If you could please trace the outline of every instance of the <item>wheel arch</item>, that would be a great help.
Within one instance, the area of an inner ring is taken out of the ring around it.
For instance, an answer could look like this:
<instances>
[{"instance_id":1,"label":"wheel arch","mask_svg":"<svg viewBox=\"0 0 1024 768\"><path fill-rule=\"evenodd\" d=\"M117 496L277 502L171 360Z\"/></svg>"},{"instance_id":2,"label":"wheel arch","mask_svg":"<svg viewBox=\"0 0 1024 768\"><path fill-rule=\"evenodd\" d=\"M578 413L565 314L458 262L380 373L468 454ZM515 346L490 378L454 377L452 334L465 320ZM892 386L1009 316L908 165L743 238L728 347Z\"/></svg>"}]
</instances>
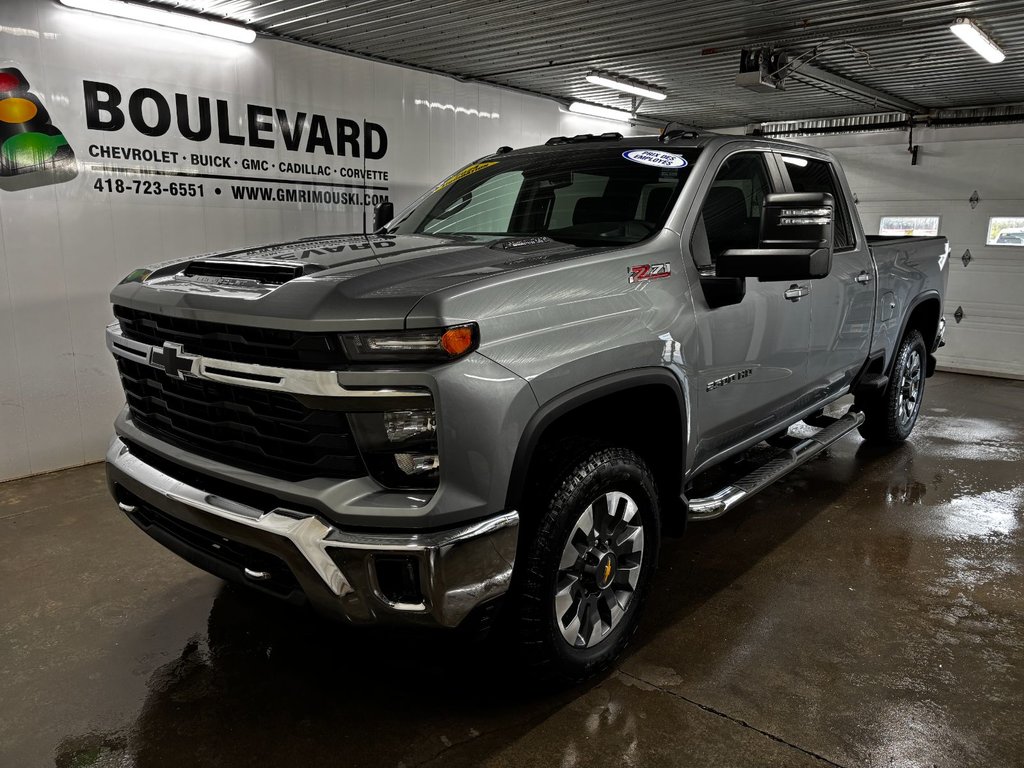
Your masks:
<instances>
[{"instance_id":1,"label":"wheel arch","mask_svg":"<svg viewBox=\"0 0 1024 768\"><path fill-rule=\"evenodd\" d=\"M908 306L903 319L900 331L885 369L886 375L891 375L899 347L907 332L911 329L915 329L919 331L924 339L927 353L932 358L934 345L938 332L941 315L941 299L937 291L931 290L918 295ZM934 366L929 359L928 376L933 372Z\"/></svg>"},{"instance_id":2,"label":"wheel arch","mask_svg":"<svg viewBox=\"0 0 1024 768\"><path fill-rule=\"evenodd\" d=\"M658 485L663 514L680 501L687 432L687 412L685 395L677 377L667 368L653 367L614 373L573 388L553 398L541 406L527 424L520 438L513 463L507 491L506 508L522 510L523 502L529 494L529 481L539 468L538 459L543 458L543 448L555 441L580 434L623 444L636 450L650 466Z\"/></svg>"}]
</instances>

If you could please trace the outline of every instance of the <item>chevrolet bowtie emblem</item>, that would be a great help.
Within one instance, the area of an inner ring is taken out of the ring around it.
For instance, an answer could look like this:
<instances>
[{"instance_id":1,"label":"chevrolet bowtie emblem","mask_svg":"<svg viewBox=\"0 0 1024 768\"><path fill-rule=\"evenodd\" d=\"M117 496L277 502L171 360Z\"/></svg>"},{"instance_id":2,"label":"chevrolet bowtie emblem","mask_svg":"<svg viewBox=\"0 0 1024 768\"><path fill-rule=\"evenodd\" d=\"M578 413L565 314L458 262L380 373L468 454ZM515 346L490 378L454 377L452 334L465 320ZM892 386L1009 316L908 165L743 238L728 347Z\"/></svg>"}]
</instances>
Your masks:
<instances>
[{"instance_id":1,"label":"chevrolet bowtie emblem","mask_svg":"<svg viewBox=\"0 0 1024 768\"><path fill-rule=\"evenodd\" d=\"M184 353L182 345L166 341L162 347L153 347L150 354L150 365L160 368L169 376L184 380L186 374L191 374L198 356Z\"/></svg>"}]
</instances>

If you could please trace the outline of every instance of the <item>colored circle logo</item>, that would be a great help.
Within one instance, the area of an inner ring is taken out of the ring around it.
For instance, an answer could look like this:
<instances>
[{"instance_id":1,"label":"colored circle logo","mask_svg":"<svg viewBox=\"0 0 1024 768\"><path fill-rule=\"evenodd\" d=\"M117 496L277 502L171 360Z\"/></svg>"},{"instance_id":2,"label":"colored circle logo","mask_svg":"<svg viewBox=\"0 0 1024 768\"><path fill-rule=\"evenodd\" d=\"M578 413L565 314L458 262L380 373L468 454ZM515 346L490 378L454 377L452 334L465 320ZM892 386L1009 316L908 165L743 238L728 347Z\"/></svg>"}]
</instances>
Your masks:
<instances>
[{"instance_id":1,"label":"colored circle logo","mask_svg":"<svg viewBox=\"0 0 1024 768\"><path fill-rule=\"evenodd\" d=\"M0 72L0 91L11 91L17 89L20 82L18 78L8 73Z\"/></svg>"},{"instance_id":2,"label":"colored circle logo","mask_svg":"<svg viewBox=\"0 0 1024 768\"><path fill-rule=\"evenodd\" d=\"M14 97L0 100L0 121L8 123L21 123L26 122L35 117L38 111L36 106L33 102L26 99Z\"/></svg>"}]
</instances>

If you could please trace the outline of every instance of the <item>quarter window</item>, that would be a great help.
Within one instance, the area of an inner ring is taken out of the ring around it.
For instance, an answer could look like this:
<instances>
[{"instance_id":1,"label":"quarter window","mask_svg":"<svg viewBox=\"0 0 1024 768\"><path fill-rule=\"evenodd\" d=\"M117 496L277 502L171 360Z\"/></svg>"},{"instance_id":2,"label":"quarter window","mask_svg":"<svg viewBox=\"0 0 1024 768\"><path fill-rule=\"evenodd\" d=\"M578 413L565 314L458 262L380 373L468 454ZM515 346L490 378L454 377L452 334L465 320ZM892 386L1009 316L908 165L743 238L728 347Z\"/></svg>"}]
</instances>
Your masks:
<instances>
[{"instance_id":1,"label":"quarter window","mask_svg":"<svg viewBox=\"0 0 1024 768\"><path fill-rule=\"evenodd\" d=\"M848 208L830 162L801 157L783 155L782 159L788 172L794 192L801 193L820 193L831 194L834 198L836 207L834 225L835 246L838 251L855 247L855 236Z\"/></svg>"}]
</instances>

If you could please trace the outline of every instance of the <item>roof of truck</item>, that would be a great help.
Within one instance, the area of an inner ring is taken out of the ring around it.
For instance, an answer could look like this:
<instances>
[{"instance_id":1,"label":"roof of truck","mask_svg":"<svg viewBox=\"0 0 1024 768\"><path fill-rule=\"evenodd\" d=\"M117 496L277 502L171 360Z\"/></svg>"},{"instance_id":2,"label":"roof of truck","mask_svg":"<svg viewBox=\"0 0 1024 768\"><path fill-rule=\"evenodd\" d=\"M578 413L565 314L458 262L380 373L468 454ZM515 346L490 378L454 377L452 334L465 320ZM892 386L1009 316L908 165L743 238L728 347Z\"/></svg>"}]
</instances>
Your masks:
<instances>
[{"instance_id":1,"label":"roof of truck","mask_svg":"<svg viewBox=\"0 0 1024 768\"><path fill-rule=\"evenodd\" d=\"M724 134L707 131L685 130L669 130L663 135L625 136L616 132L553 137L542 145L536 145L513 150L509 147L501 147L496 154L551 152L563 151L568 147L629 145L632 148L670 148L699 149L713 143L742 142L755 142L762 145L766 144L776 148L820 154L828 154L822 150L805 145L782 140L751 135Z\"/></svg>"}]
</instances>

